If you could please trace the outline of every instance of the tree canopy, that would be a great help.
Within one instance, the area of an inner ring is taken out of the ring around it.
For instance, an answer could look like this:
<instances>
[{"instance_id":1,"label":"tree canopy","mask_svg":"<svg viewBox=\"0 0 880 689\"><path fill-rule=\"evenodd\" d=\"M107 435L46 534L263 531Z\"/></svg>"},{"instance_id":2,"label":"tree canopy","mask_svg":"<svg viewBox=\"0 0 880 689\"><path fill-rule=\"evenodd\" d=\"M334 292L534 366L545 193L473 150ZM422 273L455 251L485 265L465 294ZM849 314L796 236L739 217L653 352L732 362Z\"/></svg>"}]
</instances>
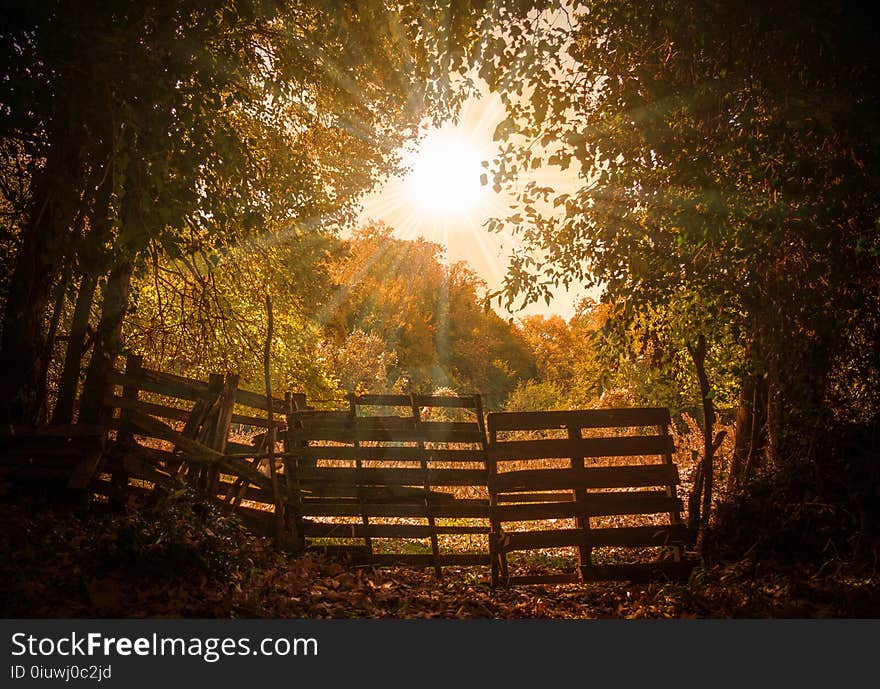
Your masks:
<instances>
[{"instance_id":1,"label":"tree canopy","mask_svg":"<svg viewBox=\"0 0 880 689\"><path fill-rule=\"evenodd\" d=\"M0 43L5 75L0 84L0 128L6 160L19 174L19 186L9 185L5 200L13 209L3 230L7 241L18 242L14 269L8 275L0 357L12 373L2 381L3 415L9 419L34 420L45 401L40 382L51 354L46 322L53 284L70 281L58 267L67 264L79 277L108 277L102 291L106 308L97 329L93 363L106 360L105 352L117 351L130 276L158 252L172 260L239 244L257 233L336 231L351 220L359 195L399 167L398 151L425 118L448 118L472 86L466 75L478 57L487 21L529 12L523 3L501 3L490 11L480 4L404 3L392 7L382 2L328 3L217 0L209 3L155 2L126 7L98 3L5 5ZM88 278L80 286L86 304L97 285Z\"/></svg>"},{"instance_id":2,"label":"tree canopy","mask_svg":"<svg viewBox=\"0 0 880 689\"><path fill-rule=\"evenodd\" d=\"M507 117L495 134L505 145L493 168L495 185L511 185L531 169L544 166L577 171L582 185L572 194L522 180L514 213L492 224L513 228L524 246L512 259L506 283L508 297L541 298L552 285L580 280L603 286L603 301L614 309L608 327L630 329L629 346L649 338L680 351L701 332L709 341L710 356L743 377L742 392L750 405L756 386L764 385L771 449L783 415L816 415L837 381L851 376L854 350L859 351L860 376L876 375L877 361L866 358L865 343L877 341L878 207L875 180L878 158L877 42L867 16L858 7L826 2L804 3L783 0L760 5L701 2L594 2L569 8L562 21L548 22L537 44L542 59L514 61L493 82L498 89L515 79L524 84L521 93L507 95ZM839 412L861 414L867 406L877 410L877 399L856 390ZM536 45L535 35L522 36L512 50Z\"/></svg>"}]
</instances>

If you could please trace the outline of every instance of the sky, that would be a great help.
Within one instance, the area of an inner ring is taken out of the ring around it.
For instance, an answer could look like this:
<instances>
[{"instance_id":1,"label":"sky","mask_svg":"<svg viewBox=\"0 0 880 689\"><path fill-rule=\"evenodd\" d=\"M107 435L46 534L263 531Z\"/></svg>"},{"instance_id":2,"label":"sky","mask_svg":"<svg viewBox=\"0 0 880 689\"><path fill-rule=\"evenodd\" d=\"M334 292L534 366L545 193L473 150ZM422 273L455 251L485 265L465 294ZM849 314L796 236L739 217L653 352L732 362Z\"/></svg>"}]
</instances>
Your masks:
<instances>
[{"instance_id":1,"label":"sky","mask_svg":"<svg viewBox=\"0 0 880 689\"><path fill-rule=\"evenodd\" d=\"M472 98L464 103L457 123L448 122L440 128L428 127L416 149L403 154L410 171L404 178L392 178L371 193L364 201L359 225L371 220L380 220L393 229L395 235L403 239L422 238L445 245L448 262L466 261L493 292L501 287L509 253L518 241L511 233L490 233L482 225L491 217L503 217L509 213L510 200L506 193L496 194L489 185L481 185L480 176L486 172L481 161L492 159L495 151L493 133L498 123L504 119L504 108L497 95L487 95L480 98ZM584 296L597 296L580 286L569 290L557 289L549 306L542 301L512 314L493 302L493 307L503 316L520 317L533 314L556 314L568 319L573 315L577 301ZM538 172L541 183L549 183L560 191L577 184L576 174Z\"/></svg>"}]
</instances>

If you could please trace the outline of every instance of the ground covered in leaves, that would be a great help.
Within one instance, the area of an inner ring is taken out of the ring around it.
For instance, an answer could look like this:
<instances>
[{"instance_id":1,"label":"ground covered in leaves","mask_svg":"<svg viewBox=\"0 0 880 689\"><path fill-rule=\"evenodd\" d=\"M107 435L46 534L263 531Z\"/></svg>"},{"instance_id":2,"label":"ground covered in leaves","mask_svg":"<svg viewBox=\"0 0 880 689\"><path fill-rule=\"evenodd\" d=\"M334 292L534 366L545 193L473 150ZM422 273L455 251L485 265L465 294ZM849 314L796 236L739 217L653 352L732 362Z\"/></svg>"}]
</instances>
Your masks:
<instances>
[{"instance_id":1,"label":"ground covered in leaves","mask_svg":"<svg viewBox=\"0 0 880 689\"><path fill-rule=\"evenodd\" d=\"M47 496L35 497L17 487L0 485L0 617L65 617L412 618L586 618L880 617L880 576L833 561L808 565L749 560L698 567L688 582L619 583L490 589L485 568L447 569L439 582L430 570L357 568L318 556L289 557L274 550L268 540L252 536L236 521L184 495L158 509L143 505L119 515L65 504Z\"/></svg>"}]
</instances>

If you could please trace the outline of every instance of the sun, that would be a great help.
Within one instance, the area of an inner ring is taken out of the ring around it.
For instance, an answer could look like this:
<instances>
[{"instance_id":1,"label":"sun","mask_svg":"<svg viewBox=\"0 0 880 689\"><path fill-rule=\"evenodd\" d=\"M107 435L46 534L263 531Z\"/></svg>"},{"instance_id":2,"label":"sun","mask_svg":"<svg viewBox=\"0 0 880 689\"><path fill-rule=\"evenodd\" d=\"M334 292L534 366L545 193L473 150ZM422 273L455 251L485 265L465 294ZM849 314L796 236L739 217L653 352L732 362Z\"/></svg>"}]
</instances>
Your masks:
<instances>
[{"instance_id":1,"label":"sun","mask_svg":"<svg viewBox=\"0 0 880 689\"><path fill-rule=\"evenodd\" d=\"M499 123L507 117L506 109L499 96L484 90L482 97L470 98L463 103L457 120L424 130L423 137L399 153L408 172L404 175L391 177L365 197L358 221L362 225L379 219L392 228L396 237L412 241L423 239L442 246L444 259L451 264L464 260L485 282L488 290L493 291L504 286L509 257L521 240L506 228L496 232L487 232L485 226L488 219L508 216L515 198L507 189L497 194L491 185L482 185L481 175L490 174L482 161L493 161L500 153L494 134ZM583 183L573 166L564 172L530 171L523 174L523 183L534 180L542 186L551 186L562 192L575 193ZM541 301L516 315L555 313L569 319L574 313L577 299L582 293L576 284L570 292L559 290L560 298L549 308Z\"/></svg>"},{"instance_id":2,"label":"sun","mask_svg":"<svg viewBox=\"0 0 880 689\"><path fill-rule=\"evenodd\" d=\"M428 135L421 143L413 157L410 172L405 181L407 192L418 211L429 215L437 220L466 220L474 217L480 210L481 203L485 197L485 189L480 179L485 170L482 164L484 156L479 146L455 130L438 130Z\"/></svg>"}]
</instances>

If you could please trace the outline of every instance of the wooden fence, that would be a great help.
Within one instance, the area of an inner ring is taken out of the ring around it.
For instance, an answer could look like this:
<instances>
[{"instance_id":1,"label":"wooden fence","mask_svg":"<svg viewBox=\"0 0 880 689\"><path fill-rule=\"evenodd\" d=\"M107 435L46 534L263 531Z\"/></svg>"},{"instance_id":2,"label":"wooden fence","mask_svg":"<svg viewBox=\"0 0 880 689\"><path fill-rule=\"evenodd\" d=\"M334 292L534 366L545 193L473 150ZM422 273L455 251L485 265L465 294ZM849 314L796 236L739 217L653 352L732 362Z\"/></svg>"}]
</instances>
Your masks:
<instances>
[{"instance_id":1,"label":"wooden fence","mask_svg":"<svg viewBox=\"0 0 880 689\"><path fill-rule=\"evenodd\" d=\"M114 372L109 380L114 389L104 400L108 428L116 431L116 441L107 456L103 472L94 476L90 487L97 493L119 500L124 491L149 492L154 489L172 491L183 481L228 510L237 512L249 527L264 533L278 532L279 524L289 540L296 541L296 516L286 493L279 495L272 472L267 471L267 445L284 427L286 414L306 402L304 395L288 395L282 400L238 387L238 376L212 374L207 382L143 368L140 357L129 356L124 373ZM268 418L270 403L276 420L271 425ZM234 423L241 431L237 437L230 434Z\"/></svg>"},{"instance_id":2,"label":"wooden fence","mask_svg":"<svg viewBox=\"0 0 880 689\"><path fill-rule=\"evenodd\" d=\"M348 412L301 412L292 414L287 436L299 493L304 534L314 546L346 553L359 561L375 564L432 565L439 576L442 566L490 564L485 546L478 552L442 552L441 537L450 535L489 536L483 415L479 396L463 397L411 395L365 395L351 398ZM436 413L454 411L470 416L468 420L435 420ZM415 539L425 542L426 553L406 552ZM458 497L449 489L483 492L483 497ZM365 409L378 407L391 414L364 416ZM348 541L321 546L328 539ZM484 523L454 524L454 520Z\"/></svg>"},{"instance_id":3,"label":"wooden fence","mask_svg":"<svg viewBox=\"0 0 880 689\"><path fill-rule=\"evenodd\" d=\"M133 492L157 499L178 493L183 482L225 510L236 512L249 527L297 550L306 547L345 554L355 562L375 565L396 564L433 567L439 577L444 566L490 566L492 585L639 578L659 572L678 576L690 570L681 553L690 536L681 521L669 415L666 409L618 409L553 412L491 413L484 419L480 396L382 395L349 396L346 410L315 411L300 393L274 398L241 388L235 375L213 375L205 382L144 368L139 357L128 357L124 372L113 372L103 411L104 424L0 432L0 447L8 456L0 471L66 478L69 488L93 493L120 504ZM577 571L511 575L511 553L576 548ZM605 563L599 551L608 548L626 549L644 558L647 549L662 547L668 559L651 562ZM627 523L606 523L626 515Z\"/></svg>"},{"instance_id":4,"label":"wooden fence","mask_svg":"<svg viewBox=\"0 0 880 689\"><path fill-rule=\"evenodd\" d=\"M661 408L634 408L488 414L488 480L492 519L492 583L558 583L582 580L642 578L661 571L670 575L690 566L681 563L681 548L690 538L680 518L683 503L675 496L679 477L671 456L674 450L669 430L669 411ZM574 573L510 576L508 569L508 552L576 546L578 554L578 571ZM594 564L594 548L642 548L661 546L670 547L670 562ZM656 518L640 525L593 525L590 521L610 517L664 514L668 523L659 523ZM529 522L533 528L512 530L508 526ZM558 527L558 519L573 522L569 527Z\"/></svg>"}]
</instances>

